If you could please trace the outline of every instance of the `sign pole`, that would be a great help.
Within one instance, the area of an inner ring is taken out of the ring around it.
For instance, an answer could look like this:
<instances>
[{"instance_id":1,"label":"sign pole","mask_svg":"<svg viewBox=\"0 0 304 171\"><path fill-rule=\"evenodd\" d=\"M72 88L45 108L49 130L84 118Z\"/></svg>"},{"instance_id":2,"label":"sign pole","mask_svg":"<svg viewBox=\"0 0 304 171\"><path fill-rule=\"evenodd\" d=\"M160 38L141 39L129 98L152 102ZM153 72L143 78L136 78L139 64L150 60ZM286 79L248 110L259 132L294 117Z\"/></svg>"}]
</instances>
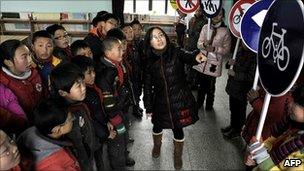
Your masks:
<instances>
[{"instance_id":1,"label":"sign pole","mask_svg":"<svg viewBox=\"0 0 304 171\"><path fill-rule=\"evenodd\" d=\"M236 44L233 55L232 59L236 59L237 52L239 47L239 44L241 39L239 38L238 37ZM233 65L232 66L231 64L230 69L233 69Z\"/></svg>"},{"instance_id":2,"label":"sign pole","mask_svg":"<svg viewBox=\"0 0 304 171\"><path fill-rule=\"evenodd\" d=\"M267 114L268 109L270 100L271 99L271 95L268 93L266 93L266 96L265 96L263 105L261 114L257 130L256 135L256 137L258 141L260 140L263 128Z\"/></svg>"},{"instance_id":3,"label":"sign pole","mask_svg":"<svg viewBox=\"0 0 304 171\"><path fill-rule=\"evenodd\" d=\"M208 23L207 36L207 40L209 41L211 39L210 34L211 20L211 18L208 18Z\"/></svg>"},{"instance_id":4,"label":"sign pole","mask_svg":"<svg viewBox=\"0 0 304 171\"><path fill-rule=\"evenodd\" d=\"M256 90L257 90L257 87L259 75L258 66L256 66L255 77L254 76L253 88L251 89Z\"/></svg>"}]
</instances>

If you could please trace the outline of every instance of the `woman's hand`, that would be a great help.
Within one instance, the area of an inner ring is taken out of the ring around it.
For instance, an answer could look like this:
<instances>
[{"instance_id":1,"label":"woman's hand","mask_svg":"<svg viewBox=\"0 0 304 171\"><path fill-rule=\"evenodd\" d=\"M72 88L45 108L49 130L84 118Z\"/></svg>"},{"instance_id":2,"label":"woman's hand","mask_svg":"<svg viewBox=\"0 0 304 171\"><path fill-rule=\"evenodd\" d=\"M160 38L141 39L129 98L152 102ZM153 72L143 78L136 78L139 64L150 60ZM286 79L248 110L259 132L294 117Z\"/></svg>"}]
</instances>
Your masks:
<instances>
[{"instance_id":1,"label":"woman's hand","mask_svg":"<svg viewBox=\"0 0 304 171\"><path fill-rule=\"evenodd\" d=\"M146 113L146 119L152 118L153 113L152 112L150 113Z\"/></svg>"},{"instance_id":2,"label":"woman's hand","mask_svg":"<svg viewBox=\"0 0 304 171\"><path fill-rule=\"evenodd\" d=\"M207 58L201 51L198 55L197 53L196 60L199 64L200 63L207 61Z\"/></svg>"}]
</instances>

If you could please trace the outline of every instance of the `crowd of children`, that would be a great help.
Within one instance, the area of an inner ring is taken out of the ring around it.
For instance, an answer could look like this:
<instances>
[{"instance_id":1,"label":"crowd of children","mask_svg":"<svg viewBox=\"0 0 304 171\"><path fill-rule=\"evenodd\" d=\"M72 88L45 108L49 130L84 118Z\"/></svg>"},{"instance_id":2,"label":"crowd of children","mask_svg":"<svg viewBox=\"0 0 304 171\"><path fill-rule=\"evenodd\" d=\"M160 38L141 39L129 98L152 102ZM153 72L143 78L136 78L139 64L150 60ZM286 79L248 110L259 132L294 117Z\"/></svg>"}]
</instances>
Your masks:
<instances>
[{"instance_id":1,"label":"crowd of children","mask_svg":"<svg viewBox=\"0 0 304 171\"><path fill-rule=\"evenodd\" d=\"M0 44L0 170L89 170L104 170L104 147L107 143L107 154L111 170L123 170L136 164L129 154L127 144L134 141L129 135L129 113L140 119L144 114L139 105L142 92L147 115L152 117L154 146L152 150L152 156L157 159L160 154L163 129L172 129L174 136L174 168L181 169L183 164L182 159L184 136L183 128L198 121L198 108L202 107L207 94L205 111L213 110L213 106L216 77L197 72L199 83L198 100L194 98L186 81L185 64L196 65L202 62L207 62L207 57L201 52L214 53L220 56L228 54L230 47L230 35L222 20L226 11L222 10L218 16L212 19L212 33L211 40L206 39L206 30L205 19L199 11L192 22L193 45L185 43L185 47L193 52L188 52L173 44L165 32L159 27L151 27L144 38L141 36L143 28L139 21L135 20L118 28L120 21L115 15L101 10L92 21L93 28L83 40L77 40L71 43L69 35L63 26L55 24L34 33L31 37L31 45L26 45L18 40L7 40ZM256 64L255 55L242 45L236 59L228 61L227 67L233 65L233 69L229 69L226 90L229 96L229 104L231 115L230 125L220 130L226 140L242 136L248 146L244 162L248 169L257 168L262 170L271 168L284 169L284 159L289 158L296 158L304 161L303 151L304 147L304 90L302 81L298 81L293 90L282 97L276 97L271 99L267 118L261 141L254 138L265 93L262 89L258 90L251 90ZM251 104L253 109L246 118L247 101Z\"/></svg>"}]
</instances>

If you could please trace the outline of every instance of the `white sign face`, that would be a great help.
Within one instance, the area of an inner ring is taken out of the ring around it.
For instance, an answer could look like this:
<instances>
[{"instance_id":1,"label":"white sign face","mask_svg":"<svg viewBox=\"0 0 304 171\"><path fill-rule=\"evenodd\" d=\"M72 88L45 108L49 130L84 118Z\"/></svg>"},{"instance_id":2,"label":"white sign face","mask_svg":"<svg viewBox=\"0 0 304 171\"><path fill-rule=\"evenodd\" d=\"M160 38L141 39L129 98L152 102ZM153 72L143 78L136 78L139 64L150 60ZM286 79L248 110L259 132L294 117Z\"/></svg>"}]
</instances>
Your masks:
<instances>
[{"instance_id":1,"label":"white sign face","mask_svg":"<svg viewBox=\"0 0 304 171\"><path fill-rule=\"evenodd\" d=\"M234 4L229 13L228 18L229 29L230 29L234 36L240 38L240 30L241 20L243 16L246 11L255 1L253 0L239 0Z\"/></svg>"},{"instance_id":2,"label":"white sign face","mask_svg":"<svg viewBox=\"0 0 304 171\"><path fill-rule=\"evenodd\" d=\"M196 11L200 4L200 0L177 0L176 2L179 10L184 13L187 14L187 13L191 13Z\"/></svg>"},{"instance_id":3,"label":"white sign face","mask_svg":"<svg viewBox=\"0 0 304 171\"><path fill-rule=\"evenodd\" d=\"M221 7L222 1L220 0L201 0L201 7L204 12L208 18L212 18L212 17L216 16L219 11L219 10Z\"/></svg>"}]
</instances>

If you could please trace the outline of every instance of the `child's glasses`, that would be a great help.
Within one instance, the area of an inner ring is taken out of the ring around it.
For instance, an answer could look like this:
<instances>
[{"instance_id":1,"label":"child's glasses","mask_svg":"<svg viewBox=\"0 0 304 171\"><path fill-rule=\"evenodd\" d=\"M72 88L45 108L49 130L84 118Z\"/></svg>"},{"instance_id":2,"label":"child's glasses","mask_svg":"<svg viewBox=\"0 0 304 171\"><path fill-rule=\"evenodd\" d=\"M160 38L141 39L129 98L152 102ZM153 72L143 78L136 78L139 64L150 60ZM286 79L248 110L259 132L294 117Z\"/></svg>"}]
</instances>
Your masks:
<instances>
[{"instance_id":1,"label":"child's glasses","mask_svg":"<svg viewBox=\"0 0 304 171\"><path fill-rule=\"evenodd\" d=\"M67 33L66 33L62 36L54 37L55 40L62 40L70 37L71 36Z\"/></svg>"}]
</instances>

